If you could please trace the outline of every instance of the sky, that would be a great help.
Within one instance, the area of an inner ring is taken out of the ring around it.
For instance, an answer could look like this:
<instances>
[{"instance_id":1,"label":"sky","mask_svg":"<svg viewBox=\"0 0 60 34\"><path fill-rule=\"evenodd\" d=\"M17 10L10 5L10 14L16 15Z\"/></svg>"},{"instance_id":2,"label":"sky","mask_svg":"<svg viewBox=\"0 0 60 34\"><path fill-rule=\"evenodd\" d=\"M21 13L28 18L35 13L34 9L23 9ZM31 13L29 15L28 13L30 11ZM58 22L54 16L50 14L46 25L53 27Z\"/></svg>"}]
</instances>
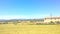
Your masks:
<instances>
[{"instance_id":1,"label":"sky","mask_svg":"<svg viewBox=\"0 0 60 34\"><path fill-rule=\"evenodd\" d=\"M29 19L34 18L32 19L37 18L43 18L51 15L49 14L52 14L52 16L60 16L60 0L0 0L0 19Z\"/></svg>"}]
</instances>

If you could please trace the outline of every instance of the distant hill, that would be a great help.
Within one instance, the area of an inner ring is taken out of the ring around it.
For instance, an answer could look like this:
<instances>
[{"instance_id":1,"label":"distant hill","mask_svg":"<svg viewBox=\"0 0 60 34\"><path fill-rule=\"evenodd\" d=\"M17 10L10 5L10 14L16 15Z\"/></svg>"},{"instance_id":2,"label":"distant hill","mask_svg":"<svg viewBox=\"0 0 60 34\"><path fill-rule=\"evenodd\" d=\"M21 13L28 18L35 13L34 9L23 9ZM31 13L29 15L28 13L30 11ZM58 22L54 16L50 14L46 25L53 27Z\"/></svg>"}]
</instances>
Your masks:
<instances>
[{"instance_id":1,"label":"distant hill","mask_svg":"<svg viewBox=\"0 0 60 34\"><path fill-rule=\"evenodd\" d=\"M4 22L9 21L7 22L12 21L12 22L15 21L44 21L44 19L14 19L8 20L0 19L0 22Z\"/></svg>"}]
</instances>

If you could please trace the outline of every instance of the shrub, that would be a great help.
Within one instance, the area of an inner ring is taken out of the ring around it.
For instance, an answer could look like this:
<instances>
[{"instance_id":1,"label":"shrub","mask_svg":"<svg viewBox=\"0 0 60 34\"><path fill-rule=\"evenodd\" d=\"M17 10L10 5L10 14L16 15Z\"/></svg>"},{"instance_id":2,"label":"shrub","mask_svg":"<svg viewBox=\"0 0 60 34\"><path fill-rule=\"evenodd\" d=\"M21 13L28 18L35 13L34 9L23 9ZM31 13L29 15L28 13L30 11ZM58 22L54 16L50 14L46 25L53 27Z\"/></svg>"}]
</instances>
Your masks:
<instances>
[{"instance_id":1,"label":"shrub","mask_svg":"<svg viewBox=\"0 0 60 34\"><path fill-rule=\"evenodd\" d=\"M60 24L60 22L58 21L56 21L56 24Z\"/></svg>"},{"instance_id":2,"label":"shrub","mask_svg":"<svg viewBox=\"0 0 60 34\"><path fill-rule=\"evenodd\" d=\"M17 22L13 22L14 25L17 25Z\"/></svg>"},{"instance_id":3,"label":"shrub","mask_svg":"<svg viewBox=\"0 0 60 34\"><path fill-rule=\"evenodd\" d=\"M36 23L36 25L39 25L43 23L41 23Z\"/></svg>"},{"instance_id":4,"label":"shrub","mask_svg":"<svg viewBox=\"0 0 60 34\"><path fill-rule=\"evenodd\" d=\"M52 21L51 20L49 24L56 24Z\"/></svg>"}]
</instances>

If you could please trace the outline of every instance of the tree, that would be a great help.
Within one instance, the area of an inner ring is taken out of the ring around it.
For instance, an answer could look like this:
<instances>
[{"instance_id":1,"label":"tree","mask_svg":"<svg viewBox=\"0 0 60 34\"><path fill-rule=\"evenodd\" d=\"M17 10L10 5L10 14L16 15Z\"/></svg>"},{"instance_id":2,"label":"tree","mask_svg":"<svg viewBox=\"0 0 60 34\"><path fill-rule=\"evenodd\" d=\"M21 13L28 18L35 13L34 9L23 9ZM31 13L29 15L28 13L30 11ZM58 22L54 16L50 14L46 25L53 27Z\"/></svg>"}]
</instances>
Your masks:
<instances>
[{"instance_id":1,"label":"tree","mask_svg":"<svg viewBox=\"0 0 60 34\"><path fill-rule=\"evenodd\" d=\"M56 24L52 21L51 20L49 24Z\"/></svg>"},{"instance_id":2,"label":"tree","mask_svg":"<svg viewBox=\"0 0 60 34\"><path fill-rule=\"evenodd\" d=\"M56 21L56 24L60 24L60 22L58 21Z\"/></svg>"}]
</instances>

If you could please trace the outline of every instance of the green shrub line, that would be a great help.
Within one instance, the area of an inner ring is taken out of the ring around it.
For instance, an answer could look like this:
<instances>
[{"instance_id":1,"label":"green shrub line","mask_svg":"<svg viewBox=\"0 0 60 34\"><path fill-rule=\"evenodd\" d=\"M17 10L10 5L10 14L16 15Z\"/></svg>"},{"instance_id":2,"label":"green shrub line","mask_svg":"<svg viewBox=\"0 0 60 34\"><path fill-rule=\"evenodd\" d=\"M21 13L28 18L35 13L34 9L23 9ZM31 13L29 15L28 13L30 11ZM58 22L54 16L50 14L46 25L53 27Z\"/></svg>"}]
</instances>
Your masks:
<instances>
[{"instance_id":1,"label":"green shrub line","mask_svg":"<svg viewBox=\"0 0 60 34\"><path fill-rule=\"evenodd\" d=\"M28 25L56 25L60 24L60 22L59 21L55 22L52 21L48 23L36 23L34 24L33 22L29 23L26 24ZM11 23L17 25L19 23L17 22L13 22ZM1 24L10 24L7 22L3 22L5 23L0 23ZM20 23L21 23L21 22L20 21Z\"/></svg>"}]
</instances>

